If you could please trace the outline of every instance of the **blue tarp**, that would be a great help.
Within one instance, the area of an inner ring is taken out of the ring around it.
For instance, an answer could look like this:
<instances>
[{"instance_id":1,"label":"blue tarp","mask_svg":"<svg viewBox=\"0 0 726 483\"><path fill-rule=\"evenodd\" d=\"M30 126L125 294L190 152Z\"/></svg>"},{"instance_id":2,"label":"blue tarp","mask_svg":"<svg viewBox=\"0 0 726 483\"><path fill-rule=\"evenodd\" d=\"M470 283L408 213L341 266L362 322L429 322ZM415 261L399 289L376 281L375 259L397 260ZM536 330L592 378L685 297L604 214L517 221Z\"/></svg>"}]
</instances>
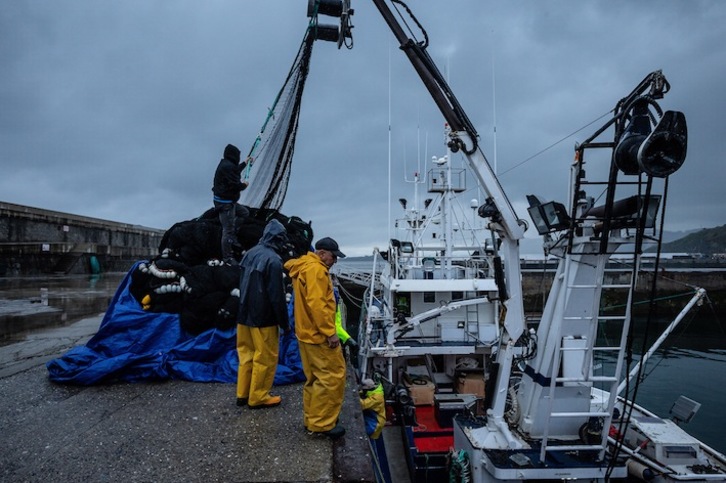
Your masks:
<instances>
[{"instance_id":1,"label":"blue tarp","mask_svg":"<svg viewBox=\"0 0 726 483\"><path fill-rule=\"evenodd\" d=\"M130 292L131 276L135 265L121 283L102 321L98 331L84 346L75 347L62 356L47 363L50 379L55 382L84 385L122 381L132 382L177 379L199 382L236 383L238 362L236 350L236 329L210 329L196 336L188 334L181 328L178 314L145 312ZM280 337L280 357L274 385L283 385L304 380L296 337L293 331Z\"/></svg>"}]
</instances>

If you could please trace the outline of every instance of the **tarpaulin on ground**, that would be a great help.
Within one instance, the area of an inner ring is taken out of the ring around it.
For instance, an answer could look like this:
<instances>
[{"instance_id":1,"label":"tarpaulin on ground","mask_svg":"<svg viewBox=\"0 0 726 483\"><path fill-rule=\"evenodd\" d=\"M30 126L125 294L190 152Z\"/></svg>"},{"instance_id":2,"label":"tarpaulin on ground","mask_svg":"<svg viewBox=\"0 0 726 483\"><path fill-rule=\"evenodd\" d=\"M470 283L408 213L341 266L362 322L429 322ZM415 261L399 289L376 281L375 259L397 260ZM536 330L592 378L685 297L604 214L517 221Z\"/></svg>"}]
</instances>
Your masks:
<instances>
[{"instance_id":1,"label":"tarpaulin on ground","mask_svg":"<svg viewBox=\"0 0 726 483\"><path fill-rule=\"evenodd\" d=\"M102 321L98 331L84 346L75 347L62 356L47 363L50 378L53 382L86 385L122 381L132 382L177 379L199 382L237 383L236 328L224 330L213 328L196 335L190 335L180 327L179 314L146 312L129 291L133 267L122 281ZM281 337L279 366L275 377L275 385L288 384L304 380L297 343L293 331Z\"/></svg>"}]
</instances>

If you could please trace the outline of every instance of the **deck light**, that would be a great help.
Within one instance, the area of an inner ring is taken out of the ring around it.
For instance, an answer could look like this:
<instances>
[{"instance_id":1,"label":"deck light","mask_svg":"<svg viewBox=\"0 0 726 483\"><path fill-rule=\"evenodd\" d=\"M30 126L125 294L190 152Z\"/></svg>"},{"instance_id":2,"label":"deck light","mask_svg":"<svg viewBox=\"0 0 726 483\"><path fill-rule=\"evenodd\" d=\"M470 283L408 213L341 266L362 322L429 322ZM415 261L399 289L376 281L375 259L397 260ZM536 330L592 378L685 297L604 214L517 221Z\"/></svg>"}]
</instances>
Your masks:
<instances>
[{"instance_id":1,"label":"deck light","mask_svg":"<svg viewBox=\"0 0 726 483\"><path fill-rule=\"evenodd\" d=\"M530 204L528 211L540 236L556 231L564 230L570 226L570 218L565 207L562 203L552 201L544 202L534 195L527 195L527 199Z\"/></svg>"},{"instance_id":2,"label":"deck light","mask_svg":"<svg viewBox=\"0 0 726 483\"><path fill-rule=\"evenodd\" d=\"M689 423L700 408L701 404L685 396L681 395L675 402L671 408L670 411L672 418L676 423L681 422Z\"/></svg>"}]
</instances>

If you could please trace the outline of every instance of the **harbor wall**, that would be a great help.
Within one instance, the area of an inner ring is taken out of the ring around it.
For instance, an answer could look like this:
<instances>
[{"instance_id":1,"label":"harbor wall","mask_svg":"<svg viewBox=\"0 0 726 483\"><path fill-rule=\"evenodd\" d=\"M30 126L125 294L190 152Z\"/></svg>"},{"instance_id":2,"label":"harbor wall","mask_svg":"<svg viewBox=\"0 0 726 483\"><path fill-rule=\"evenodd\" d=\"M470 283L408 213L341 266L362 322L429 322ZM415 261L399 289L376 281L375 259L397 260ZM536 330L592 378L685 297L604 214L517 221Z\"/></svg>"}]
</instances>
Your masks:
<instances>
[{"instance_id":1,"label":"harbor wall","mask_svg":"<svg viewBox=\"0 0 726 483\"><path fill-rule=\"evenodd\" d=\"M645 315L650 310L649 303L652 291L655 290L656 308L659 315L670 316L677 315L697 288L704 288L707 293L708 302L714 313L726 315L726 268L711 267L703 268L671 266L659 269L654 286L654 270L644 270L639 273L636 288L633 310L634 315ZM522 277L524 305L526 313L537 314L542 312L544 305L544 299L550 288L554 277L554 269L543 271L523 271ZM613 270L606 273L605 284L630 283L629 273L621 270ZM626 303L623 290L618 293L603 293L602 306L612 306Z\"/></svg>"},{"instance_id":2,"label":"harbor wall","mask_svg":"<svg viewBox=\"0 0 726 483\"><path fill-rule=\"evenodd\" d=\"M60 275L87 274L106 272L127 271L136 260L149 258L155 256L165 231L157 229L36 208L4 202L0 202L0 277L31 276L54 274Z\"/></svg>"}]
</instances>

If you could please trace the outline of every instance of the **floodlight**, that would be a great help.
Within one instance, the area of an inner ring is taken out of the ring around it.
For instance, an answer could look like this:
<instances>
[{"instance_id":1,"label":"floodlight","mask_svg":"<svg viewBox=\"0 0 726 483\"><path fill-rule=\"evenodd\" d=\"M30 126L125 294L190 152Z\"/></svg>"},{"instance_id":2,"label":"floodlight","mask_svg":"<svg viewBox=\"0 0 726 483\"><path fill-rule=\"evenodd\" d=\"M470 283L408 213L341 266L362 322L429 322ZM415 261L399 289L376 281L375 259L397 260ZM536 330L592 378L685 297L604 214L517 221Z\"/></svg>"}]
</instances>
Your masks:
<instances>
[{"instance_id":1,"label":"floodlight","mask_svg":"<svg viewBox=\"0 0 726 483\"><path fill-rule=\"evenodd\" d=\"M676 423L681 422L689 423L700 408L701 404L685 396L681 395L675 402L671 408L670 411L672 418Z\"/></svg>"},{"instance_id":2,"label":"floodlight","mask_svg":"<svg viewBox=\"0 0 726 483\"><path fill-rule=\"evenodd\" d=\"M544 202L535 195L527 195L527 199L530 204L528 211L537 230L540 235L544 235L556 231L567 229L570 225L570 218L565 207L562 203L552 201Z\"/></svg>"}]
</instances>

